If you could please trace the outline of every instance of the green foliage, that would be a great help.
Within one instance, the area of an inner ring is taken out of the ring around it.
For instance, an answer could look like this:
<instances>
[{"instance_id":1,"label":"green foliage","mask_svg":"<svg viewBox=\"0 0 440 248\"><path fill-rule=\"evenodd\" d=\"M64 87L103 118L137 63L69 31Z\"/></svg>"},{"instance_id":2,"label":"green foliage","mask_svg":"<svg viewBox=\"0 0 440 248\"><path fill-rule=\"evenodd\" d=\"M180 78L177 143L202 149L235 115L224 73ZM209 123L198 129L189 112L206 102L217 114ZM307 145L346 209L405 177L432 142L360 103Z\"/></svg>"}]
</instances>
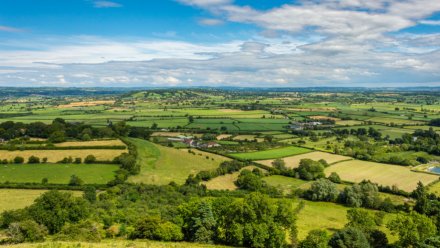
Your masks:
<instances>
[{"instance_id":1,"label":"green foliage","mask_svg":"<svg viewBox=\"0 0 440 248\"><path fill-rule=\"evenodd\" d=\"M104 234L101 224L91 221L82 221L78 223L68 223L62 227L59 233L55 235L54 240L61 241L67 241L90 242L100 242Z\"/></svg>"},{"instance_id":2,"label":"green foliage","mask_svg":"<svg viewBox=\"0 0 440 248\"><path fill-rule=\"evenodd\" d=\"M179 241L183 240L183 234L179 226L171 222L162 220L157 217L148 217L138 222L135 226L133 231L130 236L131 239L146 239L166 241Z\"/></svg>"},{"instance_id":3,"label":"green foliage","mask_svg":"<svg viewBox=\"0 0 440 248\"><path fill-rule=\"evenodd\" d=\"M333 248L370 248L370 246L367 238L365 234L360 230L356 228L352 227L347 227L334 233L329 242L328 245Z\"/></svg>"},{"instance_id":4,"label":"green foliage","mask_svg":"<svg viewBox=\"0 0 440 248\"><path fill-rule=\"evenodd\" d=\"M80 186L84 184L84 181L82 179L75 175L72 175L68 184L68 185L73 186Z\"/></svg>"},{"instance_id":5,"label":"green foliage","mask_svg":"<svg viewBox=\"0 0 440 248\"><path fill-rule=\"evenodd\" d=\"M20 156L16 156L13 161L14 161L15 164L23 164L24 162L24 158Z\"/></svg>"},{"instance_id":6,"label":"green foliage","mask_svg":"<svg viewBox=\"0 0 440 248\"><path fill-rule=\"evenodd\" d=\"M331 182L336 183L341 183L342 181L340 177L336 172L332 172L329 176L328 178Z\"/></svg>"},{"instance_id":7,"label":"green foliage","mask_svg":"<svg viewBox=\"0 0 440 248\"><path fill-rule=\"evenodd\" d=\"M325 166L320 162L309 159L301 159L299 166L297 169L300 178L304 180L314 180L316 179L325 177L324 170Z\"/></svg>"},{"instance_id":8,"label":"green foliage","mask_svg":"<svg viewBox=\"0 0 440 248\"><path fill-rule=\"evenodd\" d=\"M88 217L90 213L90 207L85 199L73 197L71 193L64 193L57 191L50 191L45 193L35 200L35 201L28 209L29 216L38 223L47 227L50 234L53 234L59 232L66 222L76 223L77 222Z\"/></svg>"},{"instance_id":9,"label":"green foliage","mask_svg":"<svg viewBox=\"0 0 440 248\"><path fill-rule=\"evenodd\" d=\"M311 200L316 201L324 201L335 202L339 196L339 192L335 184L329 180L325 179L321 178L323 179L319 179L315 182L313 182L309 190L305 193L305 197Z\"/></svg>"},{"instance_id":10,"label":"green foliage","mask_svg":"<svg viewBox=\"0 0 440 248\"><path fill-rule=\"evenodd\" d=\"M83 198L92 203L96 202L97 199L96 188L92 186L89 186L85 188L84 191Z\"/></svg>"},{"instance_id":11,"label":"green foliage","mask_svg":"<svg viewBox=\"0 0 440 248\"><path fill-rule=\"evenodd\" d=\"M431 219L425 215L419 214L415 212L411 212L409 215L405 215L401 214L397 215L395 219L394 219L387 224L388 229L399 236L399 244L404 247L413 246L436 234L436 227Z\"/></svg>"},{"instance_id":12,"label":"green foliage","mask_svg":"<svg viewBox=\"0 0 440 248\"><path fill-rule=\"evenodd\" d=\"M347 211L347 216L348 222L345 227L354 227L358 229L364 231L362 232L367 233L375 228L376 226L375 216L370 212L364 209L355 208Z\"/></svg>"},{"instance_id":13,"label":"green foliage","mask_svg":"<svg viewBox=\"0 0 440 248\"><path fill-rule=\"evenodd\" d=\"M28 159L28 164L36 164L40 163L40 158L39 158L35 156L30 156Z\"/></svg>"},{"instance_id":14,"label":"green foliage","mask_svg":"<svg viewBox=\"0 0 440 248\"><path fill-rule=\"evenodd\" d=\"M47 230L45 226L40 225L33 220L23 220L25 221L11 223L8 228L6 232L7 238L8 236L7 242L12 243L35 242L39 242L44 241L46 234L47 236Z\"/></svg>"},{"instance_id":15,"label":"green foliage","mask_svg":"<svg viewBox=\"0 0 440 248\"><path fill-rule=\"evenodd\" d=\"M300 248L327 248L328 246L328 242L330 238L327 233L326 231L320 230L313 230L309 232L307 236L304 240L300 242L299 247Z\"/></svg>"},{"instance_id":16,"label":"green foliage","mask_svg":"<svg viewBox=\"0 0 440 248\"><path fill-rule=\"evenodd\" d=\"M93 155L89 155L85 157L84 162L84 163L88 164L95 163L96 161L96 157Z\"/></svg>"},{"instance_id":17,"label":"green foliage","mask_svg":"<svg viewBox=\"0 0 440 248\"><path fill-rule=\"evenodd\" d=\"M283 159L275 159L272 163L273 168L277 169L281 171L286 171L287 169L285 162Z\"/></svg>"}]
</instances>

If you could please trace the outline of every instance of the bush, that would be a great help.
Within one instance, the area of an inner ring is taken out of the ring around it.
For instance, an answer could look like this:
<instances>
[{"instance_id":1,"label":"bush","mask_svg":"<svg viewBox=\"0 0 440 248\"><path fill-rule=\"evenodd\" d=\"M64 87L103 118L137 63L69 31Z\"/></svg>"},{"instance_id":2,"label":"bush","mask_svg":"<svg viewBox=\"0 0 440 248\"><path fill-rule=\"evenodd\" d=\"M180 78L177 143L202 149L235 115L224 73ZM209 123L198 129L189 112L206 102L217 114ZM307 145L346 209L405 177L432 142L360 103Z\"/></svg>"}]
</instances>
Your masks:
<instances>
[{"instance_id":1,"label":"bush","mask_svg":"<svg viewBox=\"0 0 440 248\"><path fill-rule=\"evenodd\" d=\"M329 237L326 231L320 230L311 230L308 234L305 240L304 240L299 244L299 248L327 248L328 246L327 244L329 240Z\"/></svg>"},{"instance_id":2,"label":"bush","mask_svg":"<svg viewBox=\"0 0 440 248\"><path fill-rule=\"evenodd\" d=\"M72 175L70 179L69 184L71 186L80 186L84 184L83 180L78 177L79 176L73 175Z\"/></svg>"},{"instance_id":3,"label":"bush","mask_svg":"<svg viewBox=\"0 0 440 248\"><path fill-rule=\"evenodd\" d=\"M35 156L31 156L30 158L29 156L28 163L29 164L36 164L40 163L40 158L39 158Z\"/></svg>"},{"instance_id":4,"label":"bush","mask_svg":"<svg viewBox=\"0 0 440 248\"><path fill-rule=\"evenodd\" d=\"M81 164L82 163L82 159L80 158L75 158L74 163L77 164Z\"/></svg>"},{"instance_id":5,"label":"bush","mask_svg":"<svg viewBox=\"0 0 440 248\"><path fill-rule=\"evenodd\" d=\"M79 223L74 224L68 223L61 229L60 233L56 235L54 239L60 241L66 241L87 242L100 242L103 236L104 236L104 232L101 225L97 223L90 221L84 221Z\"/></svg>"},{"instance_id":6,"label":"bush","mask_svg":"<svg viewBox=\"0 0 440 248\"><path fill-rule=\"evenodd\" d=\"M46 227L40 225L33 220L26 220L24 221L11 223L8 228L6 232L9 242L12 243L35 242L39 242L44 241L45 237L48 233Z\"/></svg>"},{"instance_id":7,"label":"bush","mask_svg":"<svg viewBox=\"0 0 440 248\"><path fill-rule=\"evenodd\" d=\"M316 182L312 183L312 184L309 190L307 191L305 196L309 199L315 201L324 201L335 202L339 195L339 192L335 184L330 181L326 179L318 179Z\"/></svg>"},{"instance_id":8,"label":"bush","mask_svg":"<svg viewBox=\"0 0 440 248\"><path fill-rule=\"evenodd\" d=\"M341 183L342 181L340 177L336 172L332 172L329 176L328 178L331 182L336 183Z\"/></svg>"},{"instance_id":9,"label":"bush","mask_svg":"<svg viewBox=\"0 0 440 248\"><path fill-rule=\"evenodd\" d=\"M324 170L325 166L320 162L318 161L314 161L310 159L301 159L299 167L298 166L297 171L298 173L300 178L304 180L314 180L316 179L325 177Z\"/></svg>"},{"instance_id":10,"label":"bush","mask_svg":"<svg viewBox=\"0 0 440 248\"><path fill-rule=\"evenodd\" d=\"M93 155L89 155L84 159L84 163L89 164L96 162L96 157Z\"/></svg>"},{"instance_id":11,"label":"bush","mask_svg":"<svg viewBox=\"0 0 440 248\"><path fill-rule=\"evenodd\" d=\"M370 248L370 246L367 238L363 232L356 228L350 227L343 229L336 232L332 237L328 243L330 247L335 248Z\"/></svg>"},{"instance_id":12,"label":"bush","mask_svg":"<svg viewBox=\"0 0 440 248\"><path fill-rule=\"evenodd\" d=\"M180 227L173 223L168 221L164 221L159 218L155 217L149 217L138 222L135 226L135 230L130 236L131 239L147 239L165 241L178 241L183 240L183 234Z\"/></svg>"},{"instance_id":13,"label":"bush","mask_svg":"<svg viewBox=\"0 0 440 248\"><path fill-rule=\"evenodd\" d=\"M24 158L20 156L16 156L13 161L14 161L15 164L20 164L24 163Z\"/></svg>"}]
</instances>

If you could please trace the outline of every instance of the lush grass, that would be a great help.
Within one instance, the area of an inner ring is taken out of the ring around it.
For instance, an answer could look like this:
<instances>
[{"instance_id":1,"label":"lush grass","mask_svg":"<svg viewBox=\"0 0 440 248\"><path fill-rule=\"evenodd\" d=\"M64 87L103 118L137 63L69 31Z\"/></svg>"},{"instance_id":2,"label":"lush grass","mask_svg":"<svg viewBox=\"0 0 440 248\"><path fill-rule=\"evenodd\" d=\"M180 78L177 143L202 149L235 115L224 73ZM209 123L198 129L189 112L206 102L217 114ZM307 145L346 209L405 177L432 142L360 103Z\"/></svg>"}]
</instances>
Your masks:
<instances>
[{"instance_id":1,"label":"lush grass","mask_svg":"<svg viewBox=\"0 0 440 248\"><path fill-rule=\"evenodd\" d=\"M343 180L353 182L360 182L363 180L370 180L381 185L390 186L396 185L398 188L409 192L415 189L419 181L425 184L425 185L438 179L439 177L435 175L424 173L414 172L408 167L370 162L357 160L349 161L338 163L325 169L326 175L328 175L332 172L338 173Z\"/></svg>"},{"instance_id":2,"label":"lush grass","mask_svg":"<svg viewBox=\"0 0 440 248\"><path fill-rule=\"evenodd\" d=\"M201 152L197 150L193 150L197 155L193 155L186 150L181 150L157 145L148 141L137 139L130 139L131 142L136 145L138 153L138 160L137 162L141 164L141 170L140 174L129 178L130 182L162 185L167 184L173 181L180 184L184 183L187 178L190 174L196 174L202 170L209 170L217 168L221 162L229 159L225 157L213 154ZM207 160L206 156L210 157Z\"/></svg>"},{"instance_id":3,"label":"lush grass","mask_svg":"<svg viewBox=\"0 0 440 248\"><path fill-rule=\"evenodd\" d=\"M19 209L26 207L32 204L34 200L42 194L48 191L46 190L39 190L17 189L0 189L0 213L6 210L10 210ZM68 191L71 192L76 196L80 196L84 193L81 191Z\"/></svg>"},{"instance_id":4,"label":"lush grass","mask_svg":"<svg viewBox=\"0 0 440 248\"><path fill-rule=\"evenodd\" d=\"M285 193L289 193L293 189L295 189L309 182L300 179L289 177L278 175L271 175L273 176L264 177L263 179L268 185L276 187L281 190Z\"/></svg>"},{"instance_id":5,"label":"lush grass","mask_svg":"<svg viewBox=\"0 0 440 248\"><path fill-rule=\"evenodd\" d=\"M119 167L118 165L110 164L34 164L12 165L0 165L0 182L5 182L7 181L17 183L40 183L43 178L48 178L49 183L60 184L66 184L69 182L71 175L76 175L80 178L87 184L104 184L113 179L114 173Z\"/></svg>"},{"instance_id":6,"label":"lush grass","mask_svg":"<svg viewBox=\"0 0 440 248\"><path fill-rule=\"evenodd\" d=\"M233 190L237 189L237 185L236 187L235 182L237 180L240 173L241 172L235 172L233 173L224 175L214 178L207 182L203 182L201 183L205 184L208 189L215 190ZM239 171L244 170L252 170L258 167L252 166L248 166L243 168Z\"/></svg>"},{"instance_id":7,"label":"lush grass","mask_svg":"<svg viewBox=\"0 0 440 248\"><path fill-rule=\"evenodd\" d=\"M290 147L285 147L274 149L262 151L253 152L245 153L239 153L229 154L232 156L240 159L255 160L259 160L272 159L279 158L306 153L311 151L308 149L299 147L289 146Z\"/></svg>"}]
</instances>

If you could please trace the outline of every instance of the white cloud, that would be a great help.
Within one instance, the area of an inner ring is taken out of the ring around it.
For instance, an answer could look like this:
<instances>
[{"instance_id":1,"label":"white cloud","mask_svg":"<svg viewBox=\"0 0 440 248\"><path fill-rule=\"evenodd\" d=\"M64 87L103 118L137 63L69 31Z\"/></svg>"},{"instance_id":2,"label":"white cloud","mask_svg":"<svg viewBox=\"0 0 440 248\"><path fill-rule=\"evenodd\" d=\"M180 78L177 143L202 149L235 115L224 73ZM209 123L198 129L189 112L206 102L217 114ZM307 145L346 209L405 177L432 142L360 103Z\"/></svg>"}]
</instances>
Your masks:
<instances>
[{"instance_id":1,"label":"white cloud","mask_svg":"<svg viewBox=\"0 0 440 248\"><path fill-rule=\"evenodd\" d=\"M118 3L110 1L94 1L93 3L96 8L117 8L122 7L122 5Z\"/></svg>"},{"instance_id":2,"label":"white cloud","mask_svg":"<svg viewBox=\"0 0 440 248\"><path fill-rule=\"evenodd\" d=\"M4 26L0 26L0 33L1 31L6 32L22 32L24 31L23 29L13 28L15 27Z\"/></svg>"},{"instance_id":3,"label":"white cloud","mask_svg":"<svg viewBox=\"0 0 440 248\"><path fill-rule=\"evenodd\" d=\"M423 20L418 22L421 24L427 25L440 26L440 20Z\"/></svg>"},{"instance_id":4,"label":"white cloud","mask_svg":"<svg viewBox=\"0 0 440 248\"><path fill-rule=\"evenodd\" d=\"M202 18L204 19L199 19L198 22L199 24L207 26L215 26L222 25L224 22L222 20L218 19L206 18Z\"/></svg>"}]
</instances>

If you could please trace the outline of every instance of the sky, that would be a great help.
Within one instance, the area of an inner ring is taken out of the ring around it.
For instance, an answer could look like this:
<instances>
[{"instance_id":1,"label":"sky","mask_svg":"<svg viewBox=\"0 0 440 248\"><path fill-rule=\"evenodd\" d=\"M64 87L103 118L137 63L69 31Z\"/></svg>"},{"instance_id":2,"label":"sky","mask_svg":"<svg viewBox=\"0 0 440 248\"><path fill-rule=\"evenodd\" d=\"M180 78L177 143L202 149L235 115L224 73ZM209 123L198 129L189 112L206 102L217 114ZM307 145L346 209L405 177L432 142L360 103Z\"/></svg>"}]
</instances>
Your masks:
<instances>
[{"instance_id":1,"label":"sky","mask_svg":"<svg viewBox=\"0 0 440 248\"><path fill-rule=\"evenodd\" d=\"M189 0L1 0L0 5L0 86L116 87L176 87L199 86L279 87L361 86L367 87L440 86L440 0Z\"/></svg>"}]
</instances>

